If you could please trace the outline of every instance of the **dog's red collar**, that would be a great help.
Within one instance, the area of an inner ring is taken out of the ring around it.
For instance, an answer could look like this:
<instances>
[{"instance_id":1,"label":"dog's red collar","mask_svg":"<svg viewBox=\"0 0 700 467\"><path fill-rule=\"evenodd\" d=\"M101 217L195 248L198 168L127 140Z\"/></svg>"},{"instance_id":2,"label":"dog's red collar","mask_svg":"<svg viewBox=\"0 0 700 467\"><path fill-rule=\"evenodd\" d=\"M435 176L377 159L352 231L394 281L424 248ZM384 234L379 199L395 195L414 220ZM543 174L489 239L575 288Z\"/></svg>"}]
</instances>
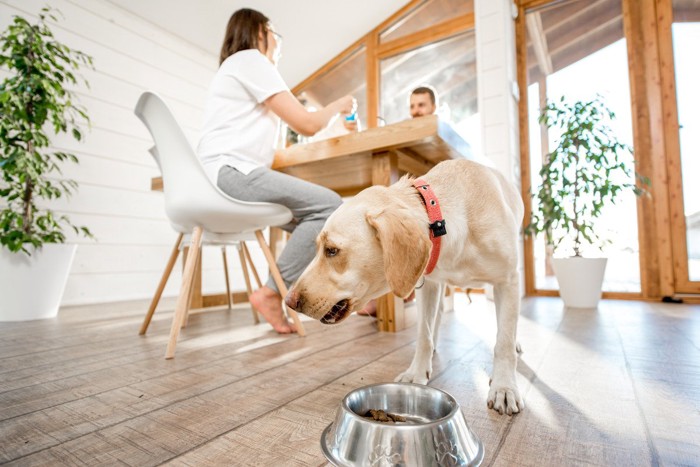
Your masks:
<instances>
[{"instance_id":1,"label":"dog's red collar","mask_svg":"<svg viewBox=\"0 0 700 467\"><path fill-rule=\"evenodd\" d=\"M446 235L445 221L442 217L438 199L429 184L420 178L413 181L413 185L421 196L423 200L428 215L429 221L430 236L432 244L431 254L424 274L427 275L431 273L435 267L439 257L441 245L441 236Z\"/></svg>"}]
</instances>

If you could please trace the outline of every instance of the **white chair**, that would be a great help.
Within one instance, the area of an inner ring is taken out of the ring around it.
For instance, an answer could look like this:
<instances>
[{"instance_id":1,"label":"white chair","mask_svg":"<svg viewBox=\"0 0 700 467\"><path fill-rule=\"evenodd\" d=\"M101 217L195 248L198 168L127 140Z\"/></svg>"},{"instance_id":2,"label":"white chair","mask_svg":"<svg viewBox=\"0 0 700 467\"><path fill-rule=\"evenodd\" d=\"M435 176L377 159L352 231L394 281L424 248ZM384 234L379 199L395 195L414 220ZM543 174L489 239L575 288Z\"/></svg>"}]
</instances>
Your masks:
<instances>
[{"instance_id":1,"label":"white chair","mask_svg":"<svg viewBox=\"0 0 700 467\"><path fill-rule=\"evenodd\" d=\"M268 227L285 225L291 221L293 215L289 209L281 205L259 202L245 202L231 198L210 182L192 148L165 102L154 92L144 92L139 99L135 108L135 113L149 129L158 151L151 151L159 164L162 174L166 214L173 228L180 233L155 296L142 327L144 334L182 244L183 235L191 236L180 289L165 358L173 358L180 329L185 322L199 254L203 243L223 245L237 244L247 239L256 238L265 256L274 280L282 296L286 296L287 290L270 249L264 238L262 230ZM286 308L300 336L306 335L303 326L294 310ZM245 255L247 251L243 243L238 255ZM247 274L245 265L242 270Z\"/></svg>"}]
</instances>

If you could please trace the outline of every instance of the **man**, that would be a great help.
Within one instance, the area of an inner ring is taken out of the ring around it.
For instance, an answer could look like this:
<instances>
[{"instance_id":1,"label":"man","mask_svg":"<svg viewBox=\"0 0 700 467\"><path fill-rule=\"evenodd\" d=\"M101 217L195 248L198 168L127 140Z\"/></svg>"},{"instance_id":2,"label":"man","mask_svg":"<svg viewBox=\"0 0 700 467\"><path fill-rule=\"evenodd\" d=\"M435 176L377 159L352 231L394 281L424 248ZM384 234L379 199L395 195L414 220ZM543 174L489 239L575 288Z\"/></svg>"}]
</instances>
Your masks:
<instances>
[{"instance_id":1,"label":"man","mask_svg":"<svg viewBox=\"0 0 700 467\"><path fill-rule=\"evenodd\" d=\"M427 115L431 115L435 113L437 109L437 99L435 90L429 86L421 86L414 89L411 94L409 100L410 107L409 109L411 117L415 118Z\"/></svg>"}]
</instances>

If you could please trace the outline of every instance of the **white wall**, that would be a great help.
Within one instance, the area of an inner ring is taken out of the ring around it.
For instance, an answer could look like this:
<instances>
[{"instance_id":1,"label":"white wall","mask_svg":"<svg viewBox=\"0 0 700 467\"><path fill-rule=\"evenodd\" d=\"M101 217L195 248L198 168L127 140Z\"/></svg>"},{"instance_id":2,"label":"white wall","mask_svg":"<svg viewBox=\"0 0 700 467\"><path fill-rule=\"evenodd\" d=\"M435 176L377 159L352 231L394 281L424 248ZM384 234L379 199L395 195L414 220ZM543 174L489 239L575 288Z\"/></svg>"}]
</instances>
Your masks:
<instances>
[{"instance_id":1,"label":"white wall","mask_svg":"<svg viewBox=\"0 0 700 467\"><path fill-rule=\"evenodd\" d=\"M478 106L481 117L482 131L482 143L484 155L493 162L497 168L519 186L520 182L518 124L517 72L515 50L514 3L510 0L475 0L476 47L478 82Z\"/></svg>"},{"instance_id":2,"label":"white wall","mask_svg":"<svg viewBox=\"0 0 700 467\"><path fill-rule=\"evenodd\" d=\"M520 187L519 131L516 52L515 41L515 6L513 0L475 0L476 49L478 81L478 106L481 117L482 145L484 156L493 162L496 167L517 186ZM520 294L524 295L524 265L523 249L520 247L518 259L521 273ZM488 286L487 295L492 293Z\"/></svg>"},{"instance_id":3,"label":"white wall","mask_svg":"<svg viewBox=\"0 0 700 467\"><path fill-rule=\"evenodd\" d=\"M74 223L88 226L98 240L71 237L79 246L63 300L63 305L117 301L151 297L156 287L176 236L165 218L162 193L150 191L150 179L159 173L147 150L153 144L149 134L132 109L143 90L154 90L164 97L192 142L196 141L206 89L217 66L217 55L203 53L200 49L105 0L51 0L47 3L60 10L64 17L52 30L58 40L93 57L95 70L83 72L92 89L79 88L77 94L92 120L92 129L81 144L64 135L54 140L55 148L75 153L80 159L80 165L65 165L64 174L80 182L79 192L70 199L51 204L60 214L68 214ZM0 0L0 28L5 29L15 14L32 21L47 0ZM204 292L224 291L221 253L215 248L204 251ZM243 289L237 253L234 249L228 258L235 290ZM166 296L176 295L179 288L180 268L176 268L165 292ZM8 75L7 70L0 70L0 79Z\"/></svg>"}]
</instances>

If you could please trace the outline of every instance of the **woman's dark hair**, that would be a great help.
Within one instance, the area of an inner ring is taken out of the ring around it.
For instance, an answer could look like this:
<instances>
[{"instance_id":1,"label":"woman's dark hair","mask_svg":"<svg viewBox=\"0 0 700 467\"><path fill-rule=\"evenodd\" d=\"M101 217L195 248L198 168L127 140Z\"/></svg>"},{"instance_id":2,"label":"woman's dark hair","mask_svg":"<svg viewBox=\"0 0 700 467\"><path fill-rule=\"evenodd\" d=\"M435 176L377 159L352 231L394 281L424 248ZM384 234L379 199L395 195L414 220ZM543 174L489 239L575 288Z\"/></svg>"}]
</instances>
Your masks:
<instances>
[{"instance_id":1,"label":"woman's dark hair","mask_svg":"<svg viewBox=\"0 0 700 467\"><path fill-rule=\"evenodd\" d=\"M224 39L220 54L220 64L230 56L239 51L259 48L259 35L260 31L267 32L269 20L266 16L256 10L244 8L233 13L228 22ZM267 50L267 34L263 34L263 40L264 50Z\"/></svg>"}]
</instances>

